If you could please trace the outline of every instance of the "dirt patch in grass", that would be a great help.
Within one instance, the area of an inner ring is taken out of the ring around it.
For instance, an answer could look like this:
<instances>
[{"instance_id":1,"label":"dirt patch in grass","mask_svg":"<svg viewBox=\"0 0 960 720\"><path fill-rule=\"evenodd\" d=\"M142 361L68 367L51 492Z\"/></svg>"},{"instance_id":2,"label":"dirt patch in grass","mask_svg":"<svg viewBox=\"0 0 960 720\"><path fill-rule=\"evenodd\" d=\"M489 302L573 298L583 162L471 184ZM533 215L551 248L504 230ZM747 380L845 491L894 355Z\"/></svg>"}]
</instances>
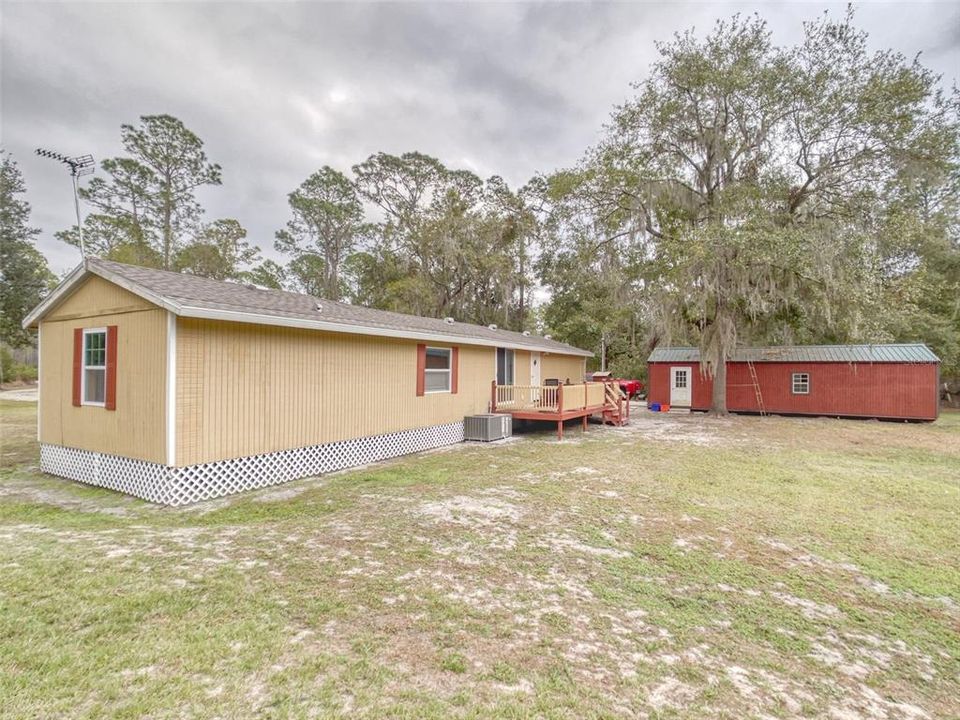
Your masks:
<instances>
[{"instance_id":1,"label":"dirt patch in grass","mask_svg":"<svg viewBox=\"0 0 960 720\"><path fill-rule=\"evenodd\" d=\"M468 445L183 509L164 509L36 474L27 414L12 414L3 421L15 425L0 488L0 717L300 717L761 717L887 720L960 716L960 551L955 542L960 479L954 444L960 445L960 425L916 425L667 415L637 418L630 429L591 427L574 445L535 435L496 448Z\"/></svg>"}]
</instances>

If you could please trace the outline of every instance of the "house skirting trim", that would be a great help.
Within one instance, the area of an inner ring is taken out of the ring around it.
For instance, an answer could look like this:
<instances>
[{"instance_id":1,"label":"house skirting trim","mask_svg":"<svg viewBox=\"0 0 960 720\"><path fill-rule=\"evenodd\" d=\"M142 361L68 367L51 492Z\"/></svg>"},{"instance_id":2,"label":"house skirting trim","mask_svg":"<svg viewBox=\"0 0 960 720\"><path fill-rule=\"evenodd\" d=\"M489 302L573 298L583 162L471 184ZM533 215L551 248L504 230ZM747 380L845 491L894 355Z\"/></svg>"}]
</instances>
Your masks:
<instances>
[{"instance_id":1,"label":"house skirting trim","mask_svg":"<svg viewBox=\"0 0 960 720\"><path fill-rule=\"evenodd\" d=\"M177 506L286 482L457 443L464 441L463 421L452 423L214 462L181 467L175 467L91 451L48 444L41 444L40 468L47 473L122 492L156 503Z\"/></svg>"}]
</instances>

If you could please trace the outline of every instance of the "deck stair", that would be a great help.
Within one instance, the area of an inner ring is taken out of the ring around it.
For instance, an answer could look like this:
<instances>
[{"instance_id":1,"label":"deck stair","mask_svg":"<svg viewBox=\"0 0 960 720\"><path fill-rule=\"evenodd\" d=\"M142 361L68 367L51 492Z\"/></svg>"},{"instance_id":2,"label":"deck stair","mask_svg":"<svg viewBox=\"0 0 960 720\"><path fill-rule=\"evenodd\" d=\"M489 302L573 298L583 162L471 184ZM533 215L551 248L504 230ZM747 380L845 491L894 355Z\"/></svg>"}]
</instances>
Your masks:
<instances>
[{"instance_id":1,"label":"deck stair","mask_svg":"<svg viewBox=\"0 0 960 720\"><path fill-rule=\"evenodd\" d=\"M611 424L617 426L621 426L625 424L629 416L629 402L625 403L620 389L615 383L605 383L604 404L602 415L602 420L604 424ZM626 412L624 407L626 404Z\"/></svg>"}]
</instances>

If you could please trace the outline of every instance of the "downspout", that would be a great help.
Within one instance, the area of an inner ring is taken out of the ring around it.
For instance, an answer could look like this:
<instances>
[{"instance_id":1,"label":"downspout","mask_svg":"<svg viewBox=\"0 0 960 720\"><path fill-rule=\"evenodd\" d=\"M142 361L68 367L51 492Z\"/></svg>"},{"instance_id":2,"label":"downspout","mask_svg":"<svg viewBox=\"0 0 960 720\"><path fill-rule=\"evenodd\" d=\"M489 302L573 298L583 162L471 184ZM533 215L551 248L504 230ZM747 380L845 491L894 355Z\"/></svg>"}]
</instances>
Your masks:
<instances>
[{"instance_id":1,"label":"downspout","mask_svg":"<svg viewBox=\"0 0 960 720\"><path fill-rule=\"evenodd\" d=\"M166 465L172 467L176 466L176 391L177 317L173 312L167 311L166 374L166 397L165 408L166 430Z\"/></svg>"}]
</instances>

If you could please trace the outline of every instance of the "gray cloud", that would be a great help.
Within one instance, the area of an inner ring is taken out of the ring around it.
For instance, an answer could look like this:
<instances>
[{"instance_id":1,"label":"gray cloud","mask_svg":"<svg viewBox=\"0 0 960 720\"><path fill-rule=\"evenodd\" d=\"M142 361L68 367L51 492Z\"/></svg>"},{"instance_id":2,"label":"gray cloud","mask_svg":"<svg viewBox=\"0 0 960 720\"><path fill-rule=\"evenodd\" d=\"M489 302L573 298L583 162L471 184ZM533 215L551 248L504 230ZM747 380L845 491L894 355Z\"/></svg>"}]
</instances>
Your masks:
<instances>
[{"instance_id":1,"label":"gray cloud","mask_svg":"<svg viewBox=\"0 0 960 720\"><path fill-rule=\"evenodd\" d=\"M77 263L76 252L53 239L53 233L73 223L69 180L60 167L31 155L37 145L104 158L120 153L119 126L147 113L171 113L204 138L209 156L224 167L224 185L201 192L209 217L236 217L249 229L251 239L272 256L273 233L287 220L286 195L322 163L345 170L374 152L418 150L486 176L499 173L516 186L536 173L572 164L595 139L612 106L630 94L629 81L641 79L656 56L654 42L693 25L703 32L718 18L757 9L768 19L776 42L789 43L799 38L802 23L826 9L842 14L844 4L792 4L755 7L736 4L475 4L173 3L4 3L0 58L0 139L24 170L35 224L43 229L39 245L59 273ZM960 11L955 4L885 4L860 7L857 21L870 32L874 47L894 47L909 56L918 53L950 83L958 76Z\"/></svg>"}]
</instances>

